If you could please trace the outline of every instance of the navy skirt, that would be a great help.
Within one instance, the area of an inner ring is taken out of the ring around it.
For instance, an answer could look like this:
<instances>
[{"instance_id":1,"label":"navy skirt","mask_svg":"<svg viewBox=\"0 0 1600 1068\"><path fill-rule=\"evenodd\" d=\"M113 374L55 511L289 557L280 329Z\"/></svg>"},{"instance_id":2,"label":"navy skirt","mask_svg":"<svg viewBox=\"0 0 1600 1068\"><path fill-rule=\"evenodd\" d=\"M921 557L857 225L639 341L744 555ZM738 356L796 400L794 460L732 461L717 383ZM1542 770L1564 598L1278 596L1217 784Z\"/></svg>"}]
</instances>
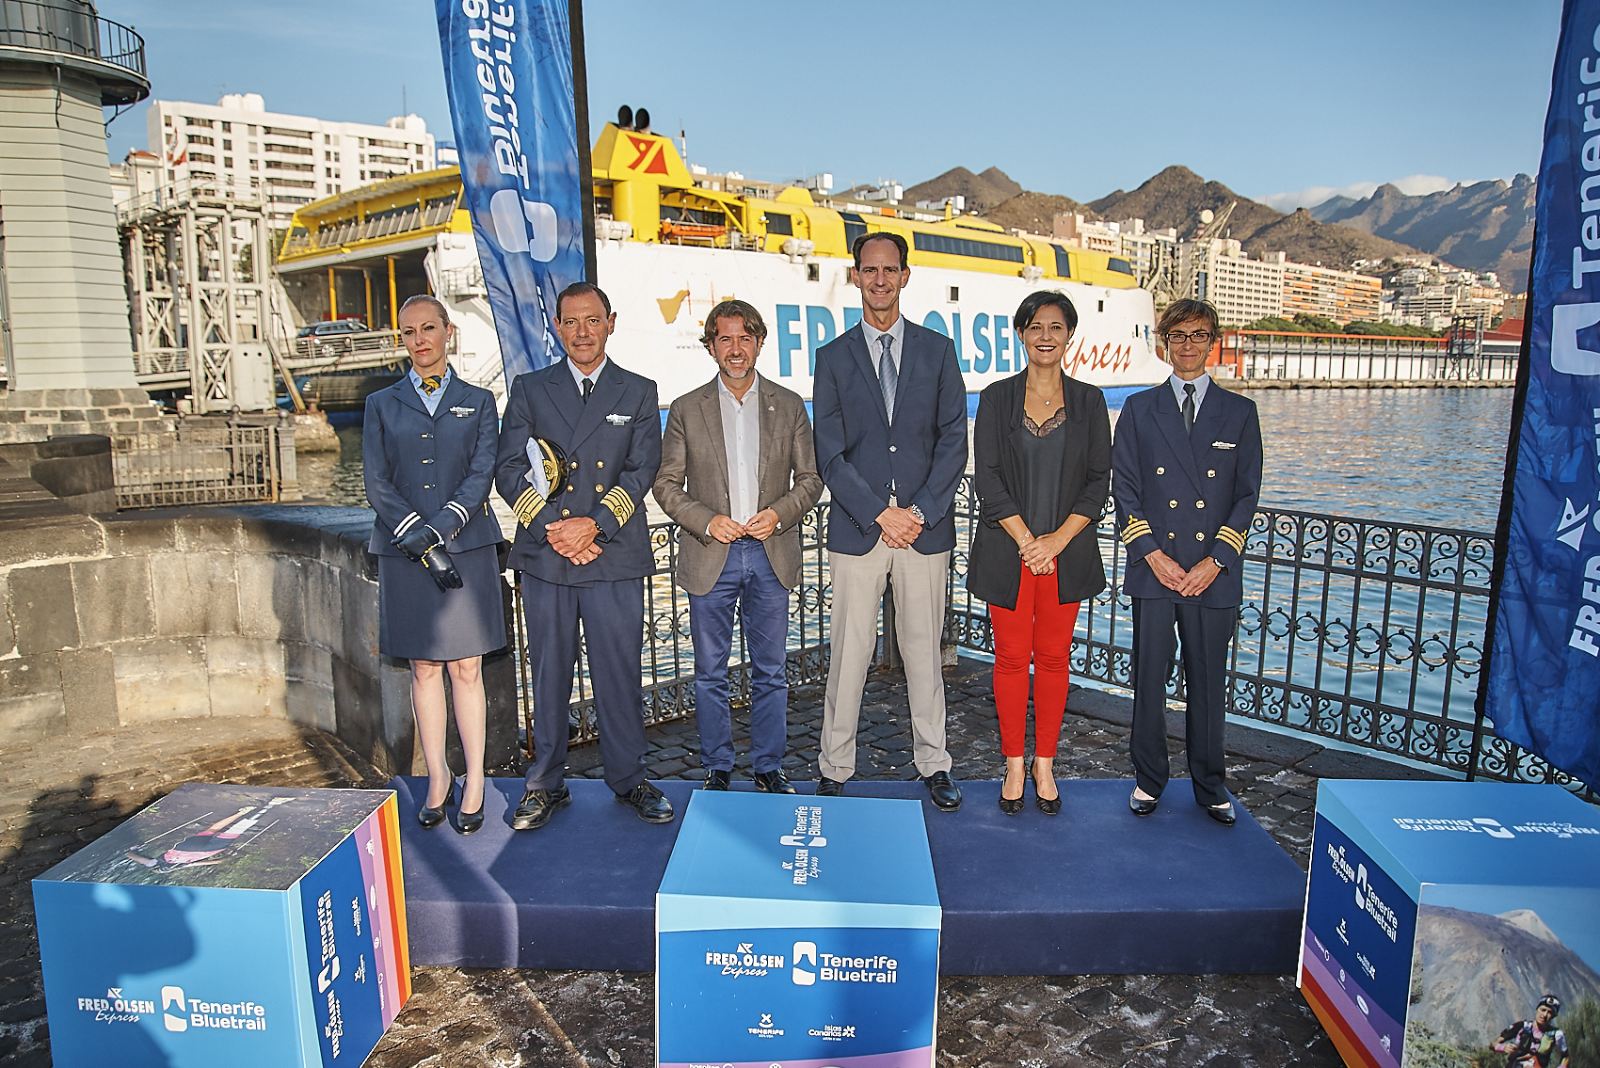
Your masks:
<instances>
[{"instance_id":1,"label":"navy skirt","mask_svg":"<svg viewBox=\"0 0 1600 1068\"><path fill-rule=\"evenodd\" d=\"M504 615L501 576L496 545L449 554L464 583L461 589L441 590L422 565L400 556L379 555L380 653L394 658L450 661L482 655L506 647L508 639Z\"/></svg>"}]
</instances>

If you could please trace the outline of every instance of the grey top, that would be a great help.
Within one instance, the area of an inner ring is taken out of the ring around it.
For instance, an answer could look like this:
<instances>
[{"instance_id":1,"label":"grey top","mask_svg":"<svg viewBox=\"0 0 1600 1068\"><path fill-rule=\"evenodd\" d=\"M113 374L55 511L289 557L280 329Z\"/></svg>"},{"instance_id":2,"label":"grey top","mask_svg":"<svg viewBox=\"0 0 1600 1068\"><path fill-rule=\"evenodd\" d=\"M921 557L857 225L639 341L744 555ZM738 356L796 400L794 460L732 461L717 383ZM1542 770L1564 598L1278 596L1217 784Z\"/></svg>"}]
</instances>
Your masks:
<instances>
[{"instance_id":1,"label":"grey top","mask_svg":"<svg viewBox=\"0 0 1600 1068\"><path fill-rule=\"evenodd\" d=\"M1037 537L1056 529L1058 515L1062 512L1060 499L1062 470L1069 435L1061 430L1067 420L1064 406L1037 428L1025 414L1023 426L1014 435L1022 463L1023 479L1019 503L1021 514L1029 529Z\"/></svg>"}]
</instances>

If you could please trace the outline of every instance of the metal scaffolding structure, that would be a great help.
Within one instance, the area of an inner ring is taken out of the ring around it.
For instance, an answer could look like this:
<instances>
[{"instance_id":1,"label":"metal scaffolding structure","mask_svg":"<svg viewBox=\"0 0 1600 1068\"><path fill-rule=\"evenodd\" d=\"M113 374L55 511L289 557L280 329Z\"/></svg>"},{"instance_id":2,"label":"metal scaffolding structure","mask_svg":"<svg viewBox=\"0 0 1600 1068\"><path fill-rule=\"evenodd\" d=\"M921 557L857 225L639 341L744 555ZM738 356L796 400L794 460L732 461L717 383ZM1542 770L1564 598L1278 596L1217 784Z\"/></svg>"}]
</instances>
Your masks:
<instances>
[{"instance_id":1,"label":"metal scaffolding structure","mask_svg":"<svg viewBox=\"0 0 1600 1068\"><path fill-rule=\"evenodd\" d=\"M167 187L122 205L119 220L129 299L137 378L147 390L189 394L192 410L199 414L270 409L273 405L272 377L276 354L269 327L271 246L264 202L257 188Z\"/></svg>"}]
</instances>

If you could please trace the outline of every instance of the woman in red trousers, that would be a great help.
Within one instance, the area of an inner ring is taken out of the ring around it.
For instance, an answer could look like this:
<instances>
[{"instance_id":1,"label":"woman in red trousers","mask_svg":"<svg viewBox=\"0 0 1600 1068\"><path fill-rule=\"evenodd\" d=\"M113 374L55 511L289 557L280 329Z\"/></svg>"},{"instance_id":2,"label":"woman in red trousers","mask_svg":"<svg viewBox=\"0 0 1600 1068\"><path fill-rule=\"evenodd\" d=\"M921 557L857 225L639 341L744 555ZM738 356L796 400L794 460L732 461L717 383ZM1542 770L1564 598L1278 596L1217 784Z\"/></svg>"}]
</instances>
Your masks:
<instances>
[{"instance_id":1,"label":"woman in red trousers","mask_svg":"<svg viewBox=\"0 0 1600 1068\"><path fill-rule=\"evenodd\" d=\"M1021 373L988 386L981 394L974 429L975 485L982 511L969 556L968 591L989 603L995 657L994 691L1006 769L998 803L1005 814L1020 813L1027 775L1025 761L1030 663L1033 669L1034 749L1032 772L1038 809L1054 816L1062 805L1052 769L1068 693L1070 647L1080 602L1106 588L1106 578L1095 529L1108 494L1111 460L1110 424L1101 390L1063 374L1061 366L1079 320L1071 300L1056 291L1040 291L1026 297L1015 313L1014 330L1026 348L1028 365Z\"/></svg>"}]
</instances>

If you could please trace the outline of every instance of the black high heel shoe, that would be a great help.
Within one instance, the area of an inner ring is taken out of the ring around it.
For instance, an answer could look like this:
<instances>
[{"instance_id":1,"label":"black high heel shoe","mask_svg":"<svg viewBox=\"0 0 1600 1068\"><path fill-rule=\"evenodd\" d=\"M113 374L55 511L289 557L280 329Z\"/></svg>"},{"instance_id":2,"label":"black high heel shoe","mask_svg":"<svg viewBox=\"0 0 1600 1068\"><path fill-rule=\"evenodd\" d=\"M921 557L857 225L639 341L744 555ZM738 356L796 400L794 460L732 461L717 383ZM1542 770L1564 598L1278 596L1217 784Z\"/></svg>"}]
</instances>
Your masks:
<instances>
[{"instance_id":1,"label":"black high heel shoe","mask_svg":"<svg viewBox=\"0 0 1600 1068\"><path fill-rule=\"evenodd\" d=\"M463 810L458 811L455 828L460 835L470 835L479 830L483 824L484 803L481 799L477 811L469 813ZM465 792L465 786L463 787L462 793L464 802ZM485 794L487 788L485 783Z\"/></svg>"},{"instance_id":2,"label":"black high heel shoe","mask_svg":"<svg viewBox=\"0 0 1600 1068\"><path fill-rule=\"evenodd\" d=\"M439 807L432 807L424 806L419 809L417 816L417 821L423 828L430 829L440 824L445 818L445 810L455 805L455 782L453 775L446 796Z\"/></svg>"},{"instance_id":3,"label":"black high heel shoe","mask_svg":"<svg viewBox=\"0 0 1600 1068\"><path fill-rule=\"evenodd\" d=\"M1017 798L1006 798L1003 793L1004 787L1004 775L1001 781L999 803L999 808L1006 815L1016 815L1021 812L1026 789L1026 778L1023 785L1023 791Z\"/></svg>"},{"instance_id":4,"label":"black high heel shoe","mask_svg":"<svg viewBox=\"0 0 1600 1068\"><path fill-rule=\"evenodd\" d=\"M1038 778L1031 768L1029 778L1033 781L1037 808L1045 814L1054 816L1060 812L1062 804L1058 785L1056 798L1046 799L1038 793Z\"/></svg>"}]
</instances>

